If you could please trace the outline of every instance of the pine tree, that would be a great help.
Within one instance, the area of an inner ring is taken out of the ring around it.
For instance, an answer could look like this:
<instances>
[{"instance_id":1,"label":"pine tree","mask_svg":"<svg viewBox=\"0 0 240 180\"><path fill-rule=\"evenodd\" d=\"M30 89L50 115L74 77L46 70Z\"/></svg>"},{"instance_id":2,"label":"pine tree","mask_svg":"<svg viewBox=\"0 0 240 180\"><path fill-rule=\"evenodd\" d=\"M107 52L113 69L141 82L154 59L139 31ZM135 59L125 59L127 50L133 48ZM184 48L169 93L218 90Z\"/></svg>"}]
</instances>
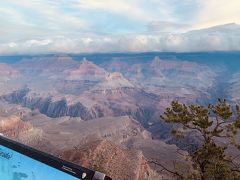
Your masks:
<instances>
[{"instance_id":1,"label":"pine tree","mask_svg":"<svg viewBox=\"0 0 240 180\"><path fill-rule=\"evenodd\" d=\"M231 180L240 179L240 168L234 160L239 156L233 157L226 153L227 148L235 148L240 151L240 145L237 143L236 136L240 127L240 108L237 104L233 111L231 106L224 100L219 99L215 106L211 104L206 107L198 105L188 105L182 104L177 101L173 101L170 107L166 108L165 112L161 117L165 122L170 123L175 123L179 125L179 128L175 129L172 129L171 133L176 137L180 137L184 136L184 132L179 129L187 130L191 130L193 134L201 136L198 148L194 152L190 154L193 165L192 166L194 170L188 175L175 171L169 171L175 176L180 179L192 179L209 180L207 179L216 180ZM218 143L217 139L222 139L228 142L223 145L222 143Z\"/></svg>"}]
</instances>

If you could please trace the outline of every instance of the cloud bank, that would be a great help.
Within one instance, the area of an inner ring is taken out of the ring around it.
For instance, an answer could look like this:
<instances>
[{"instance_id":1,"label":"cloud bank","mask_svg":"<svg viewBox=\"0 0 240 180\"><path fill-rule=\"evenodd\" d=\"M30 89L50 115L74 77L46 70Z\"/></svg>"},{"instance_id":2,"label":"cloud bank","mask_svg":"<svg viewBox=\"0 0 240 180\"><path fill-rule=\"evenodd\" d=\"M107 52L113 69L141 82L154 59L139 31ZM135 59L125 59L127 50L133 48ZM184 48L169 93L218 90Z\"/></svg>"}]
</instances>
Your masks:
<instances>
[{"instance_id":1,"label":"cloud bank","mask_svg":"<svg viewBox=\"0 0 240 180\"><path fill-rule=\"evenodd\" d=\"M240 15L239 11L240 5L240 0L231 0L227 2L224 0L184 0L180 3L176 0L97 0L89 0L85 1L79 0L40 0L28 1L4 0L0 2L0 54L47 53L61 52L66 53L99 52L117 52L162 51L193 52L191 51L225 51L240 50L240 26L234 23L240 23Z\"/></svg>"}]
</instances>

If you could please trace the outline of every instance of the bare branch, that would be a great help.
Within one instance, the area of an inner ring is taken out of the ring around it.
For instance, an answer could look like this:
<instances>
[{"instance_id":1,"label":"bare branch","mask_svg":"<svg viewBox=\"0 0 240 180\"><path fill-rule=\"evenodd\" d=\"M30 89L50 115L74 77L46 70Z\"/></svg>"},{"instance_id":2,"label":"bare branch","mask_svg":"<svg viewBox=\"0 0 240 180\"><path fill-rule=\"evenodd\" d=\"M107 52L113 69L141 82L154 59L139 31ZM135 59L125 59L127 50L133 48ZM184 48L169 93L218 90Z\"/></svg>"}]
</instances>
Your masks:
<instances>
[{"instance_id":1,"label":"bare branch","mask_svg":"<svg viewBox=\"0 0 240 180\"><path fill-rule=\"evenodd\" d=\"M184 176L179 173L175 171L170 170L163 165L155 161L151 160L150 161L148 160L149 163L152 163L156 165L161 167L161 168L169 173L174 175L175 176L176 176L181 179L185 179Z\"/></svg>"}]
</instances>

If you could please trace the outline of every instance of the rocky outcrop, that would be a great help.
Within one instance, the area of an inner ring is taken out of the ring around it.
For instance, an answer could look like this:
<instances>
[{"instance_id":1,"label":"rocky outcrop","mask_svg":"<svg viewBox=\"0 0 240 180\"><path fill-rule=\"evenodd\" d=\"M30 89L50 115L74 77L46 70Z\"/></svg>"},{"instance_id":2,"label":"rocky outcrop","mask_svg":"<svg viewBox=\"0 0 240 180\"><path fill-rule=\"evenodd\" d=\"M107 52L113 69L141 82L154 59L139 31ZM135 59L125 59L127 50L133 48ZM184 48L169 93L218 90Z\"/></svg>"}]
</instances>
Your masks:
<instances>
[{"instance_id":1,"label":"rocky outcrop","mask_svg":"<svg viewBox=\"0 0 240 180\"><path fill-rule=\"evenodd\" d=\"M16 70L16 69L9 65L4 63L0 63L0 81L3 80L7 80L19 77L20 75L19 71Z\"/></svg>"},{"instance_id":2,"label":"rocky outcrop","mask_svg":"<svg viewBox=\"0 0 240 180\"><path fill-rule=\"evenodd\" d=\"M104 69L85 59L81 61L80 64L78 68L68 72L68 75L67 79L74 80L87 80L94 81L103 79L108 74Z\"/></svg>"},{"instance_id":3,"label":"rocky outcrop","mask_svg":"<svg viewBox=\"0 0 240 180\"><path fill-rule=\"evenodd\" d=\"M238 103L240 100L240 95L239 97L240 91L240 73L238 72L234 74L233 74L227 85L228 85L228 86L227 90L226 90L229 97L231 97L231 99L234 103Z\"/></svg>"},{"instance_id":4,"label":"rocky outcrop","mask_svg":"<svg viewBox=\"0 0 240 180\"><path fill-rule=\"evenodd\" d=\"M20 118L16 116L2 117L0 115L0 133L10 138L16 139L17 141L21 141L22 143L29 144L32 142L37 142L41 140L42 134L42 130L35 128L28 122L23 122Z\"/></svg>"},{"instance_id":5,"label":"rocky outcrop","mask_svg":"<svg viewBox=\"0 0 240 180\"><path fill-rule=\"evenodd\" d=\"M17 75L19 72L13 68L13 67L9 65L4 63L0 63L0 71L1 75Z\"/></svg>"},{"instance_id":6,"label":"rocky outcrop","mask_svg":"<svg viewBox=\"0 0 240 180\"><path fill-rule=\"evenodd\" d=\"M90 92L84 96L91 98L95 98L96 104L91 107L87 107L79 101L73 104L68 104L67 99L63 98L59 100L53 100L52 97L43 97L36 95L29 95L30 89L24 89L10 93L1 97L1 99L14 104L19 104L25 107L33 109L38 109L42 113L50 117L62 117L64 116L79 117L83 120L88 120L101 117L113 116L117 117L127 115L132 117L140 122L146 127L148 126L148 121L154 118L153 114L155 113L156 109L153 105L158 103L158 97L152 94L146 93L146 92L129 87L120 88L103 90L98 90ZM122 98L127 98L131 102L126 102ZM103 97L106 99L102 102L98 102ZM133 107L132 104L136 104L138 102L139 105Z\"/></svg>"},{"instance_id":7,"label":"rocky outcrop","mask_svg":"<svg viewBox=\"0 0 240 180\"><path fill-rule=\"evenodd\" d=\"M96 87L99 89L109 89L124 88L128 87L130 88L134 88L134 85L131 83L126 79L125 79L121 73L116 72L114 73L110 73L106 78L101 84Z\"/></svg>"},{"instance_id":8,"label":"rocky outcrop","mask_svg":"<svg viewBox=\"0 0 240 180\"><path fill-rule=\"evenodd\" d=\"M29 97L27 96L29 91L29 89L22 89L24 90L14 91L15 92L3 96L0 98L11 103L17 104L21 104L22 106L27 107L33 109L38 109L41 113L45 114L50 117L60 117L65 116L80 117L84 120L88 120L94 118L88 110L79 102L75 104L71 105L68 106L68 105L65 99L64 99L57 101L52 101L51 97Z\"/></svg>"},{"instance_id":9,"label":"rocky outcrop","mask_svg":"<svg viewBox=\"0 0 240 180\"><path fill-rule=\"evenodd\" d=\"M83 165L88 167L105 173L111 177L115 180L140 180L138 179L144 180L148 179L149 173L149 167L143 155L140 151L134 151L123 149L114 144L109 141L105 140L96 141L84 146L85 147L78 148L76 147L75 149L66 151L61 153L60 156L65 159L72 162Z\"/></svg>"},{"instance_id":10,"label":"rocky outcrop","mask_svg":"<svg viewBox=\"0 0 240 180\"><path fill-rule=\"evenodd\" d=\"M34 57L31 59L24 59L17 63L14 67L24 74L30 74L36 76L37 76L43 73L63 73L63 71L76 68L78 64L78 62L74 61L71 57L67 56L57 56L47 57L42 56L44 57Z\"/></svg>"}]
</instances>

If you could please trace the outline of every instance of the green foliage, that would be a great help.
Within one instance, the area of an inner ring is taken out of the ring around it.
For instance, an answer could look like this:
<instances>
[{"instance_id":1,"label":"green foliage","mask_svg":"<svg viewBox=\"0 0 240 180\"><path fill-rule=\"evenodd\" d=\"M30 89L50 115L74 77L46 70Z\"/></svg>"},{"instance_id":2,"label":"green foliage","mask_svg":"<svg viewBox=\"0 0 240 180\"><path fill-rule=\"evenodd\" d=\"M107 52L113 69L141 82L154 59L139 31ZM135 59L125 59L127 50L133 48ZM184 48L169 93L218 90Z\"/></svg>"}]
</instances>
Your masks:
<instances>
[{"instance_id":1,"label":"green foliage","mask_svg":"<svg viewBox=\"0 0 240 180\"><path fill-rule=\"evenodd\" d=\"M231 107L225 100L218 99L218 103L215 105L211 104L207 107L196 105L188 105L182 104L177 101L172 101L171 107L167 108L163 115L161 117L165 122L170 123L176 123L180 125L184 129L193 131L193 133L201 135L200 144L199 148L191 155L194 170L193 170L192 174L185 176L179 173L174 173L178 178L183 179L199 179L203 180L208 179L219 180L223 180L240 179L240 169L234 163L233 158L226 154L226 150L229 145L233 145L240 150L240 145L237 143L236 136L240 127L240 108L237 104L235 111L233 111L237 113L233 115ZM172 129L171 133L176 137L183 136L183 132L176 129ZM225 143L225 145L221 145L215 141L218 137L230 143Z\"/></svg>"}]
</instances>

